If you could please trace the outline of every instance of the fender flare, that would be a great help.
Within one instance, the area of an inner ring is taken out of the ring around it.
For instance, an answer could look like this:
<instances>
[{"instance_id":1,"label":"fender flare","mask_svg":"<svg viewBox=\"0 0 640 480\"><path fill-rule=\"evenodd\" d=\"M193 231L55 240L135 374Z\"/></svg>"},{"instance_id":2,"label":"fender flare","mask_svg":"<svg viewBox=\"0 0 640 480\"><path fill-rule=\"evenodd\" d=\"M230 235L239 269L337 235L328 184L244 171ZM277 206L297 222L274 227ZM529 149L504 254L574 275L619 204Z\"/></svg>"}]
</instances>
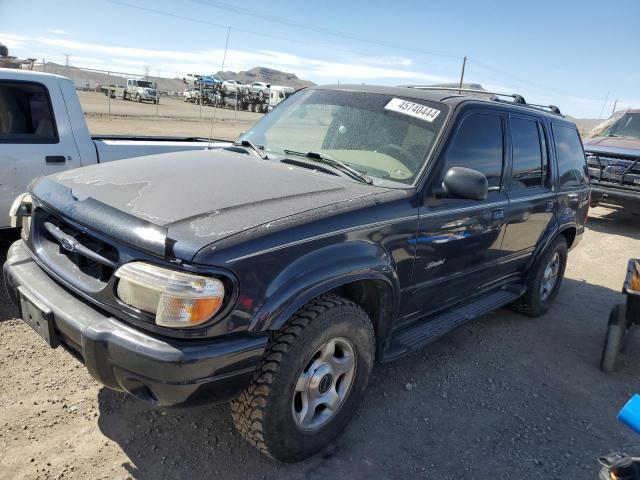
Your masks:
<instances>
[{"instance_id":1,"label":"fender flare","mask_svg":"<svg viewBox=\"0 0 640 480\"><path fill-rule=\"evenodd\" d=\"M316 250L297 259L275 277L266 291L266 300L254 314L249 327L249 332L260 332L280 329L296 311L312 299L336 288L360 280L374 280L385 286L385 298L390 301L390 311L377 330L385 332L380 327L388 328L399 310L400 296L400 283L390 257L379 245L362 241L350 241L331 245Z\"/></svg>"},{"instance_id":2,"label":"fender flare","mask_svg":"<svg viewBox=\"0 0 640 480\"><path fill-rule=\"evenodd\" d=\"M540 242L539 248L535 251L527 268L528 271L537 261L540 257L546 250L551 243L560 235L565 231L572 228L577 230L578 228L577 223L571 222L560 225L556 223L546 232L546 237L543 242Z\"/></svg>"}]
</instances>

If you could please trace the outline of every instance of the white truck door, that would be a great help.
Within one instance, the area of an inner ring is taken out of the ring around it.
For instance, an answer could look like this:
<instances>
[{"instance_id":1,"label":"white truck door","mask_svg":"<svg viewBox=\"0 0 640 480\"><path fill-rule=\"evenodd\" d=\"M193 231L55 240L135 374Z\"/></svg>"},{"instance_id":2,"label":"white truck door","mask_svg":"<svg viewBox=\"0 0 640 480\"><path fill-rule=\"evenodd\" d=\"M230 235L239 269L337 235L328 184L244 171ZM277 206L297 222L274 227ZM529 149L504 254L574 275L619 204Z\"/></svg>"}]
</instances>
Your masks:
<instances>
[{"instance_id":1,"label":"white truck door","mask_svg":"<svg viewBox=\"0 0 640 480\"><path fill-rule=\"evenodd\" d=\"M0 229L9 227L9 208L16 196L26 190L28 184L36 177L51 174L81 166L80 156L74 140L70 121L57 77L35 76L27 81L11 79L10 71L0 74Z\"/></svg>"}]
</instances>

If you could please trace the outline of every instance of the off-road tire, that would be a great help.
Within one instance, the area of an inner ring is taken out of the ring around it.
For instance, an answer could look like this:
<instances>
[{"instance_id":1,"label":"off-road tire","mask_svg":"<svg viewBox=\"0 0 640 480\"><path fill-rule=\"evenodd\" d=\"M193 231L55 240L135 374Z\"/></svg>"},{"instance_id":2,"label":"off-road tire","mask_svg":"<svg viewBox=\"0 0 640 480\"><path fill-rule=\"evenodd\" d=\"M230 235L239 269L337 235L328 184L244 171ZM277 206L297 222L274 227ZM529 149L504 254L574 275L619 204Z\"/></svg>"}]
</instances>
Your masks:
<instances>
[{"instance_id":1,"label":"off-road tire","mask_svg":"<svg viewBox=\"0 0 640 480\"><path fill-rule=\"evenodd\" d=\"M343 430L361 403L375 356L375 343L373 327L368 316L362 308L353 302L337 295L325 294L307 303L278 331L272 332L262 359L247 389L231 403L232 418L236 427L248 442L273 459L284 462L293 462L301 460L321 450ZM304 368L318 348L329 340L337 337L342 337L350 341L355 349L356 367L352 385L347 396L339 409L327 424L311 432L300 429L294 421L292 413L293 394L296 382Z\"/></svg>"},{"instance_id":2,"label":"off-road tire","mask_svg":"<svg viewBox=\"0 0 640 480\"><path fill-rule=\"evenodd\" d=\"M626 307L622 303L614 307L610 313L608 325L604 343L600 365L601 370L606 373L610 373L616 370L618 363L619 355L622 349L625 336L628 327L626 317Z\"/></svg>"},{"instance_id":3,"label":"off-road tire","mask_svg":"<svg viewBox=\"0 0 640 480\"><path fill-rule=\"evenodd\" d=\"M527 281L527 288L523 296L509 305L511 309L519 313L532 317L537 317L542 315L548 311L552 304L559 290L563 279L566 266L568 251L566 239L563 235L558 235L551 243L536 262L531 269ZM548 297L544 301L541 297L541 286L543 279L545 269L556 252L560 255L560 266L556 283Z\"/></svg>"}]
</instances>

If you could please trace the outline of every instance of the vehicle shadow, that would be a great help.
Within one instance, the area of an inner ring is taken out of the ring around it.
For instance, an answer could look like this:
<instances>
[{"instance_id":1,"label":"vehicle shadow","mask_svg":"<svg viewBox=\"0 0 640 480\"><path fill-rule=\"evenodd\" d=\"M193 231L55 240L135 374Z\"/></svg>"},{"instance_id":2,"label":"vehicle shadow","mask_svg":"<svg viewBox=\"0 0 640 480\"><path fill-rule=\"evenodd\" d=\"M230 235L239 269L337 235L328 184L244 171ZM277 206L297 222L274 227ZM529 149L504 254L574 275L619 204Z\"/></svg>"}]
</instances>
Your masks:
<instances>
[{"instance_id":1,"label":"vehicle shadow","mask_svg":"<svg viewBox=\"0 0 640 480\"><path fill-rule=\"evenodd\" d=\"M18 315L18 311L14 304L10 300L8 296L4 281L4 277L0 272L0 322L14 318ZM14 230L5 230L0 232L0 270L6 259L7 252L10 245L19 238L19 232Z\"/></svg>"},{"instance_id":2,"label":"vehicle shadow","mask_svg":"<svg viewBox=\"0 0 640 480\"><path fill-rule=\"evenodd\" d=\"M583 478L597 456L629 442L629 435L615 420L616 411L628 398L630 385L635 385L634 366L640 362L640 337L626 354L625 365L617 374L605 375L597 368L610 309L624 297L612 289L566 278L554 305L546 315L532 320L504 308L462 327L404 359L374 368L364 405L345 432L322 454L295 465L282 465L268 459L244 441L234 429L227 405L159 411L125 395L103 388L98 395L100 432L118 444L129 459L123 466L134 479L195 478L292 478L317 479L339 475L354 478L434 478L447 471L447 478L468 478L470 465L476 478L491 478L507 464L515 478L564 477Z\"/></svg>"},{"instance_id":3,"label":"vehicle shadow","mask_svg":"<svg viewBox=\"0 0 640 480\"><path fill-rule=\"evenodd\" d=\"M609 209L598 207L591 210L586 226L587 228L601 233L617 235L629 237L633 239L640 240L640 217L632 214L622 209Z\"/></svg>"}]
</instances>

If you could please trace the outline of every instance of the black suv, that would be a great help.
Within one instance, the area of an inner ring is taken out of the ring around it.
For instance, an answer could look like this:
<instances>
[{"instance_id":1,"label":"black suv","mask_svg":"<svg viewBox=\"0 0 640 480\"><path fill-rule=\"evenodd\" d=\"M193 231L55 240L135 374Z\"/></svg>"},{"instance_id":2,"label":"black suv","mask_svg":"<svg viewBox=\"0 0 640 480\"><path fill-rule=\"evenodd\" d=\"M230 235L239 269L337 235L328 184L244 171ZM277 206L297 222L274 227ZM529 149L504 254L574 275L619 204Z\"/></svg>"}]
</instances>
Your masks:
<instances>
[{"instance_id":1,"label":"black suv","mask_svg":"<svg viewBox=\"0 0 640 480\"><path fill-rule=\"evenodd\" d=\"M601 204L606 206L621 207L636 215L640 215L640 110L628 110L604 123L605 128L597 135L586 140L584 144L592 187L591 205L595 206Z\"/></svg>"},{"instance_id":2,"label":"black suv","mask_svg":"<svg viewBox=\"0 0 640 480\"><path fill-rule=\"evenodd\" d=\"M161 407L203 399L210 402L232 400L232 416L240 432L258 449L280 461L296 461L317 451L343 429L362 400L373 362L394 360L474 318L505 305L534 317L549 310L562 280L569 249L580 240L589 204L589 187L583 148L575 125L558 114L516 102L476 98L464 92L409 87L331 86L310 88L294 94L225 149L151 156L79 169L37 180L13 210L24 238L11 246L4 269L7 286L23 317L52 347L60 345L80 359L98 382Z\"/></svg>"}]
</instances>

